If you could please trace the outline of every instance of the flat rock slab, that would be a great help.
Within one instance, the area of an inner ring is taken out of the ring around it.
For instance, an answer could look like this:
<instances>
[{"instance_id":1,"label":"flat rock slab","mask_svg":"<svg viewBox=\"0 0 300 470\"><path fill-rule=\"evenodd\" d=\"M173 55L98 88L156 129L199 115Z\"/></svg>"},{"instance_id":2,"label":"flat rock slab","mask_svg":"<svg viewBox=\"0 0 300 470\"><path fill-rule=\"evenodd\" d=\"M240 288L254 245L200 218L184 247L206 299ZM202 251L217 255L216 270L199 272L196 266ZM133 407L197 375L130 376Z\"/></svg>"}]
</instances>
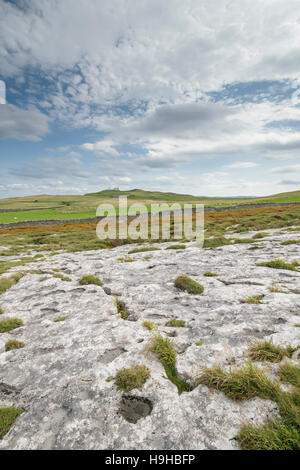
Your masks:
<instances>
[{"instance_id":1,"label":"flat rock slab","mask_svg":"<svg viewBox=\"0 0 300 470\"><path fill-rule=\"evenodd\" d=\"M177 368L182 377L192 382L203 366L221 365L227 367L245 363L249 342L262 338L273 338L275 343L298 346L300 331L296 326L300 321L300 272L257 267L255 263L280 257L290 262L299 258L299 244L281 245L282 241L299 237L299 233L282 233L269 230L270 236L257 242L264 249L248 250L253 244L228 245L214 249L201 249L188 242L186 250L164 250L170 243L158 245L162 250L129 255L136 261L128 263L120 262L136 245L128 245L109 250L75 253L62 253L41 262L26 265L25 270L42 269L46 274L27 274L14 286L0 297L0 304L4 311L3 318L21 318L25 326L0 335L0 407L13 406L26 410L0 443L1 449L239 449L235 438L242 423L259 424L278 414L276 403L256 398L242 403L232 402L222 394L201 386L179 396L176 388L168 379L162 366L146 348L152 334L142 326L145 319L155 322L160 333L169 336L178 352ZM137 364L144 364L151 370L151 377L141 389L122 396L111 379L120 368L128 368ZM174 288L174 279L183 273L204 285L204 295L191 295ZM92 285L80 286L79 281L86 273L98 276L104 283L103 287ZM5 352L5 343L13 338L26 344L24 348ZM124 321L116 309L115 295L119 298L129 317ZM245 297L263 295L262 304L254 305L241 302ZM175 328L164 325L171 319L185 320L185 328ZM67 282L53 276L55 268L73 281ZM268 290L274 284L285 292L275 293ZM206 271L217 273L217 277L204 277ZM54 322L59 317L65 321Z\"/></svg>"}]
</instances>

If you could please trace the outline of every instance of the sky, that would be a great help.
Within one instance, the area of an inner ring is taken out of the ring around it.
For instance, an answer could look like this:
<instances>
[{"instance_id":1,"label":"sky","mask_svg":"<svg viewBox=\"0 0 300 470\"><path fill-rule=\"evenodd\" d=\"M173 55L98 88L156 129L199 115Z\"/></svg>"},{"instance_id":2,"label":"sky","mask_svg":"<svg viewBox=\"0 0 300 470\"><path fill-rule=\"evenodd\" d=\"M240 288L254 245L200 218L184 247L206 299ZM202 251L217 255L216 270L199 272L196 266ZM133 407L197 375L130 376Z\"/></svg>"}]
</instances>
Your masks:
<instances>
[{"instance_id":1,"label":"sky","mask_svg":"<svg viewBox=\"0 0 300 470\"><path fill-rule=\"evenodd\" d=\"M0 198L38 194L80 194L118 187L123 190L137 188L210 196L253 196L300 190L300 0L89 0L0 0Z\"/></svg>"}]
</instances>

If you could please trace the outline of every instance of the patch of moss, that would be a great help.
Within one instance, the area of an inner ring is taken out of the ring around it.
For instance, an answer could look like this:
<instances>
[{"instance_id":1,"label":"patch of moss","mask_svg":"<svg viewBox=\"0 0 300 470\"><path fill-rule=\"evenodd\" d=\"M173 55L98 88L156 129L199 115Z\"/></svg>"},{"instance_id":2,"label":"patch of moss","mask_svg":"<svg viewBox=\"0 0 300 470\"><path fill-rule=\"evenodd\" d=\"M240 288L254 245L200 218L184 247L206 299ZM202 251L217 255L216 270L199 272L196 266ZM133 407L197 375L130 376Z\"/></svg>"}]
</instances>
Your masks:
<instances>
[{"instance_id":1,"label":"patch of moss","mask_svg":"<svg viewBox=\"0 0 300 470\"><path fill-rule=\"evenodd\" d=\"M198 341L194 343L196 344L195 345L199 347L203 345L203 342L202 341Z\"/></svg>"},{"instance_id":2,"label":"patch of moss","mask_svg":"<svg viewBox=\"0 0 300 470\"><path fill-rule=\"evenodd\" d=\"M148 320L144 320L146 321L143 321L143 326L150 331L152 331L156 327L155 323Z\"/></svg>"},{"instance_id":3,"label":"patch of moss","mask_svg":"<svg viewBox=\"0 0 300 470\"><path fill-rule=\"evenodd\" d=\"M173 320L169 320L165 325L165 326L174 327L185 327L185 321L181 320L171 319Z\"/></svg>"},{"instance_id":4,"label":"patch of moss","mask_svg":"<svg viewBox=\"0 0 300 470\"><path fill-rule=\"evenodd\" d=\"M209 272L205 272L204 275L204 276L209 277L217 277L218 275L217 273L213 273L208 271Z\"/></svg>"},{"instance_id":5,"label":"patch of moss","mask_svg":"<svg viewBox=\"0 0 300 470\"><path fill-rule=\"evenodd\" d=\"M57 318L54 320L52 321L57 322L61 322L65 321L66 317L61 317Z\"/></svg>"},{"instance_id":6,"label":"patch of moss","mask_svg":"<svg viewBox=\"0 0 300 470\"><path fill-rule=\"evenodd\" d=\"M278 258L279 259L272 260L265 262L258 263L255 265L260 266L267 267L275 269L279 269L296 271L296 269L295 264L288 263L286 262L282 259Z\"/></svg>"},{"instance_id":7,"label":"patch of moss","mask_svg":"<svg viewBox=\"0 0 300 470\"><path fill-rule=\"evenodd\" d=\"M150 377L150 370L146 366L142 365L137 365L129 369L122 369L118 371L115 378L115 382L117 389L126 393L127 393L136 388L140 389Z\"/></svg>"},{"instance_id":8,"label":"patch of moss","mask_svg":"<svg viewBox=\"0 0 300 470\"><path fill-rule=\"evenodd\" d=\"M18 416L20 416L23 412L23 410L20 410L13 407L9 407L7 408L0 408L0 441L6 435L14 423Z\"/></svg>"},{"instance_id":9,"label":"patch of moss","mask_svg":"<svg viewBox=\"0 0 300 470\"><path fill-rule=\"evenodd\" d=\"M24 347L25 346L24 343L16 340L10 340L6 342L5 347L5 351L10 351L16 349L20 349Z\"/></svg>"},{"instance_id":10,"label":"patch of moss","mask_svg":"<svg viewBox=\"0 0 300 470\"><path fill-rule=\"evenodd\" d=\"M100 279L93 275L84 275L79 282L80 285L88 285L95 284L93 285L103 286L103 282Z\"/></svg>"},{"instance_id":11,"label":"patch of moss","mask_svg":"<svg viewBox=\"0 0 300 470\"><path fill-rule=\"evenodd\" d=\"M2 308L0 306L0 314L1 316L4 312Z\"/></svg>"},{"instance_id":12,"label":"patch of moss","mask_svg":"<svg viewBox=\"0 0 300 470\"><path fill-rule=\"evenodd\" d=\"M252 344L249 348L249 357L251 360L258 361L279 362L285 357L290 358L295 350L298 349L289 345L285 347L279 346L274 345L273 340L265 341L260 341Z\"/></svg>"},{"instance_id":13,"label":"patch of moss","mask_svg":"<svg viewBox=\"0 0 300 470\"><path fill-rule=\"evenodd\" d=\"M22 326L23 326L23 321L17 318L9 318L7 319L0 320L0 333L5 333L9 331L13 330Z\"/></svg>"},{"instance_id":14,"label":"patch of moss","mask_svg":"<svg viewBox=\"0 0 300 470\"><path fill-rule=\"evenodd\" d=\"M175 287L176 287L181 290L195 295L197 294L201 294L204 292L204 288L202 285L188 277L183 275L179 276L178 276L174 282Z\"/></svg>"}]
</instances>

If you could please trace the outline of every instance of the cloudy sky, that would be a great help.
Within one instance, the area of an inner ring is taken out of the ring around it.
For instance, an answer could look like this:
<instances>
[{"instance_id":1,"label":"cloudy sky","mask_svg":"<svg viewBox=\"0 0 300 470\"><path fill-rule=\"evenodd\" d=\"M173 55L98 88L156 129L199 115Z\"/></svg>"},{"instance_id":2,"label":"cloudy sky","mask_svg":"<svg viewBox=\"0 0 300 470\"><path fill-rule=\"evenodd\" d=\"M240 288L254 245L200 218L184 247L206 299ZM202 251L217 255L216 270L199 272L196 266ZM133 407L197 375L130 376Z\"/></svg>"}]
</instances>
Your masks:
<instances>
[{"instance_id":1,"label":"cloudy sky","mask_svg":"<svg viewBox=\"0 0 300 470\"><path fill-rule=\"evenodd\" d=\"M0 0L0 95L6 85L6 105L0 100L0 197L47 193L56 194L81 193L115 187L122 189L141 188L213 196L263 195L300 189L300 17L299 0L88 0Z\"/></svg>"}]
</instances>

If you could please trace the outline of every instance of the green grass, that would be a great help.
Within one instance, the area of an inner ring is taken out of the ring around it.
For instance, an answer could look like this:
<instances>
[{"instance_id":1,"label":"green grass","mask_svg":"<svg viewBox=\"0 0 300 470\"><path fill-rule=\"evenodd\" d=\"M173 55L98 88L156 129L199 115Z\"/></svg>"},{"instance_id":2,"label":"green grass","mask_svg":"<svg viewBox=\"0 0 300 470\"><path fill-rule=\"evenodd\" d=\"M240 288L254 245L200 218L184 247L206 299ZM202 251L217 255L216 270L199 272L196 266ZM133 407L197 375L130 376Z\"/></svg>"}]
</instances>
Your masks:
<instances>
[{"instance_id":1,"label":"green grass","mask_svg":"<svg viewBox=\"0 0 300 470\"><path fill-rule=\"evenodd\" d=\"M206 238L204 241L203 247L206 248L214 248L222 246L231 244L231 241L226 238L222 236L218 236L220 237Z\"/></svg>"},{"instance_id":2,"label":"green grass","mask_svg":"<svg viewBox=\"0 0 300 470\"><path fill-rule=\"evenodd\" d=\"M59 274L54 274L53 277L56 278L61 279L63 281L67 282L71 282L72 280L72 279L68 277L58 273Z\"/></svg>"},{"instance_id":3,"label":"green grass","mask_svg":"<svg viewBox=\"0 0 300 470\"><path fill-rule=\"evenodd\" d=\"M2 294L12 287L14 285L18 283L19 281L24 275L23 273L16 273L8 277L4 277L0 278L0 294Z\"/></svg>"},{"instance_id":4,"label":"green grass","mask_svg":"<svg viewBox=\"0 0 300 470\"><path fill-rule=\"evenodd\" d=\"M155 323L148 320L144 320L146 321L143 321L143 324L144 328L149 329L147 330L152 331L156 327Z\"/></svg>"},{"instance_id":5,"label":"green grass","mask_svg":"<svg viewBox=\"0 0 300 470\"><path fill-rule=\"evenodd\" d=\"M259 369L249 363L239 369L226 371L219 367L208 369L204 369L197 382L222 392L229 398L236 401L244 401L256 397L272 400L277 403L281 417L274 420L269 420L264 426L254 426L246 423L239 432L236 438L244 450L277 450L300 449L300 391L289 393L281 391L279 382L271 380Z\"/></svg>"},{"instance_id":6,"label":"green grass","mask_svg":"<svg viewBox=\"0 0 300 470\"><path fill-rule=\"evenodd\" d=\"M281 243L281 245L283 245L286 246L284 245L298 244L300 243L300 240L293 239L295 240L287 240Z\"/></svg>"},{"instance_id":7,"label":"green grass","mask_svg":"<svg viewBox=\"0 0 300 470\"><path fill-rule=\"evenodd\" d=\"M175 287L176 287L181 290L189 293L194 295L199 294L203 294L204 290L203 286L197 282L186 276L180 275L182 276L178 276L174 282Z\"/></svg>"},{"instance_id":8,"label":"green grass","mask_svg":"<svg viewBox=\"0 0 300 470\"><path fill-rule=\"evenodd\" d=\"M173 244L175 245L171 245L166 248L168 250L172 249L177 250L186 249L186 246L182 244Z\"/></svg>"},{"instance_id":9,"label":"green grass","mask_svg":"<svg viewBox=\"0 0 300 470\"><path fill-rule=\"evenodd\" d=\"M0 408L0 441L6 435L14 423L18 416L20 416L23 412L23 410L16 409L16 408L11 407L9 408Z\"/></svg>"},{"instance_id":10,"label":"green grass","mask_svg":"<svg viewBox=\"0 0 300 470\"><path fill-rule=\"evenodd\" d=\"M200 347L204 344L203 343L202 341L199 341L195 342L195 345L199 347Z\"/></svg>"},{"instance_id":11,"label":"green grass","mask_svg":"<svg viewBox=\"0 0 300 470\"><path fill-rule=\"evenodd\" d=\"M289 345L285 347L274 345L272 340L266 341L268 340L264 340L252 344L249 348L249 358L254 361L260 361L279 362L285 357L291 358L293 352L298 349Z\"/></svg>"},{"instance_id":12,"label":"green grass","mask_svg":"<svg viewBox=\"0 0 300 470\"><path fill-rule=\"evenodd\" d=\"M5 351L10 351L16 349L20 349L24 347L25 346L24 343L16 340L10 340L6 342L5 347Z\"/></svg>"},{"instance_id":13,"label":"green grass","mask_svg":"<svg viewBox=\"0 0 300 470\"><path fill-rule=\"evenodd\" d=\"M264 295L259 295L257 296L251 296L245 297L242 301L242 303L255 304L261 304L264 297Z\"/></svg>"},{"instance_id":14,"label":"green grass","mask_svg":"<svg viewBox=\"0 0 300 470\"><path fill-rule=\"evenodd\" d=\"M152 251L157 251L161 249L157 247L146 247L144 248L140 248L134 249L128 252L128 254L132 254L136 253Z\"/></svg>"},{"instance_id":15,"label":"green grass","mask_svg":"<svg viewBox=\"0 0 300 470\"><path fill-rule=\"evenodd\" d=\"M6 319L0 320L0 333L5 333L20 327L23 326L23 321L17 318L8 318L10 319Z\"/></svg>"},{"instance_id":16,"label":"green grass","mask_svg":"<svg viewBox=\"0 0 300 470\"><path fill-rule=\"evenodd\" d=\"M176 353L169 338L163 338L161 335L157 335L152 338L149 348L157 357L158 359L164 367L166 374L168 378L177 388L179 394L193 390L193 386L179 376L176 369Z\"/></svg>"},{"instance_id":17,"label":"green grass","mask_svg":"<svg viewBox=\"0 0 300 470\"><path fill-rule=\"evenodd\" d=\"M173 319L166 322L165 326L174 327L185 327L185 322L186 321Z\"/></svg>"},{"instance_id":18,"label":"green grass","mask_svg":"<svg viewBox=\"0 0 300 470\"><path fill-rule=\"evenodd\" d=\"M291 264L286 262L285 260L278 258L276 259L264 262L258 263L255 265L260 266L267 267L275 269L280 269L287 270L296 271L296 269L295 264Z\"/></svg>"},{"instance_id":19,"label":"green grass","mask_svg":"<svg viewBox=\"0 0 300 470\"><path fill-rule=\"evenodd\" d=\"M135 262L136 260L132 258L118 258L118 261L122 263L128 263Z\"/></svg>"},{"instance_id":20,"label":"green grass","mask_svg":"<svg viewBox=\"0 0 300 470\"><path fill-rule=\"evenodd\" d=\"M4 312L2 308L0 306L0 314L1 316Z\"/></svg>"},{"instance_id":21,"label":"green grass","mask_svg":"<svg viewBox=\"0 0 300 470\"><path fill-rule=\"evenodd\" d=\"M209 272L205 272L204 275L204 276L209 277L217 277L218 275L217 273L213 273L208 271Z\"/></svg>"},{"instance_id":22,"label":"green grass","mask_svg":"<svg viewBox=\"0 0 300 470\"><path fill-rule=\"evenodd\" d=\"M125 304L116 297L115 300L115 304L118 312L123 320L125 320L129 317L128 313L127 313L125 308Z\"/></svg>"},{"instance_id":23,"label":"green grass","mask_svg":"<svg viewBox=\"0 0 300 470\"><path fill-rule=\"evenodd\" d=\"M53 320L53 321L57 323L58 322L62 322L66 320L66 317L60 317Z\"/></svg>"},{"instance_id":24,"label":"green grass","mask_svg":"<svg viewBox=\"0 0 300 470\"><path fill-rule=\"evenodd\" d=\"M300 388L300 369L299 365L293 365L289 363L286 363L280 366L279 375L280 379L284 382L287 382L296 387Z\"/></svg>"},{"instance_id":25,"label":"green grass","mask_svg":"<svg viewBox=\"0 0 300 470\"><path fill-rule=\"evenodd\" d=\"M237 437L239 443L243 450L299 450L300 434L298 429L290 425L281 419L269 420L265 425L258 427L249 424L243 426Z\"/></svg>"},{"instance_id":26,"label":"green grass","mask_svg":"<svg viewBox=\"0 0 300 470\"><path fill-rule=\"evenodd\" d=\"M229 398L236 401L243 401L248 400L257 396L264 399L271 399L275 400L280 389L278 384L275 383L266 377L263 372L252 364L248 363L239 369L226 371L220 367L211 368L204 368L197 380L197 384L205 385L209 388L212 388L222 392Z\"/></svg>"},{"instance_id":27,"label":"green grass","mask_svg":"<svg viewBox=\"0 0 300 470\"><path fill-rule=\"evenodd\" d=\"M150 370L146 366L142 365L137 365L129 369L122 369L118 371L115 378L115 382L117 389L126 393L127 393L134 389L139 389L143 387L143 386L150 377Z\"/></svg>"},{"instance_id":28,"label":"green grass","mask_svg":"<svg viewBox=\"0 0 300 470\"><path fill-rule=\"evenodd\" d=\"M287 293L281 289L274 284L272 284L272 285L268 287L268 290L272 293Z\"/></svg>"},{"instance_id":29,"label":"green grass","mask_svg":"<svg viewBox=\"0 0 300 470\"><path fill-rule=\"evenodd\" d=\"M269 233L265 232L260 232L256 233L255 235L253 235L252 239L261 239L266 237L269 236Z\"/></svg>"},{"instance_id":30,"label":"green grass","mask_svg":"<svg viewBox=\"0 0 300 470\"><path fill-rule=\"evenodd\" d=\"M103 286L103 282L100 279L93 275L86 275L82 277L79 282L80 285L94 285Z\"/></svg>"}]
</instances>

